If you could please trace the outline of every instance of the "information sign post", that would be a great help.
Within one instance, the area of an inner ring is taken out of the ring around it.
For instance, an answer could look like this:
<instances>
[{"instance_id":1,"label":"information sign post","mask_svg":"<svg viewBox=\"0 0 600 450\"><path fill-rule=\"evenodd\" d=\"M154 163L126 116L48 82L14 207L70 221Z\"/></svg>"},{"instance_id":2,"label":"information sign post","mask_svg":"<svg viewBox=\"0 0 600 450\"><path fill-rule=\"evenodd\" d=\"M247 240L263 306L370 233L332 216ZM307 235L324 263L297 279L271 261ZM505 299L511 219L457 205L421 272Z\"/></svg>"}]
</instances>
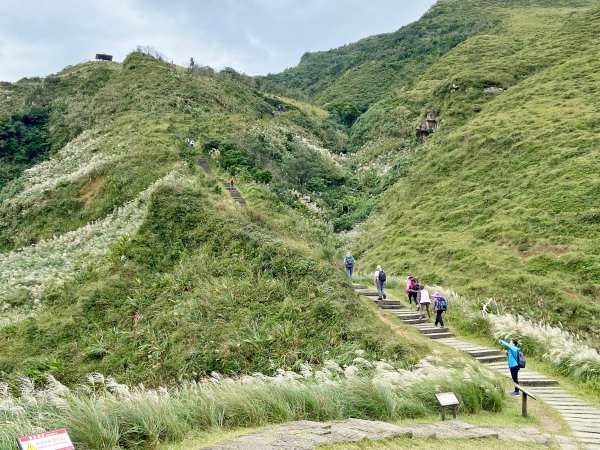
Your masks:
<instances>
[{"instance_id":1,"label":"information sign post","mask_svg":"<svg viewBox=\"0 0 600 450\"><path fill-rule=\"evenodd\" d=\"M457 406L459 402L456 396L453 392L448 392L446 393L440 393L436 394L437 399L441 406L441 420L445 421L446 406L452 406L452 414L455 420L457 416Z\"/></svg>"}]
</instances>

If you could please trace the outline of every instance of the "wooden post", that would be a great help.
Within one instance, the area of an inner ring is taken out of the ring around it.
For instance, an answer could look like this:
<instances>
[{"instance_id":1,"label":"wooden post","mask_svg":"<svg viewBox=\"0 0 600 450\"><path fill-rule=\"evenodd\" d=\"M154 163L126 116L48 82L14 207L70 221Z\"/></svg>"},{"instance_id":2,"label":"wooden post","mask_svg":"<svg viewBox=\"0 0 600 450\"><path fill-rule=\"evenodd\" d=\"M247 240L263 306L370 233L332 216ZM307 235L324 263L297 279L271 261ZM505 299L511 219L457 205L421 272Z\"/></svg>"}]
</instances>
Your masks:
<instances>
[{"instance_id":1,"label":"wooden post","mask_svg":"<svg viewBox=\"0 0 600 450\"><path fill-rule=\"evenodd\" d=\"M457 406L456 404L454 405L453 406L452 414L454 419L458 418L457 417Z\"/></svg>"},{"instance_id":2,"label":"wooden post","mask_svg":"<svg viewBox=\"0 0 600 450\"><path fill-rule=\"evenodd\" d=\"M516 384L515 383L515 387L520 390L522 397L522 415L523 417L527 417L527 398L530 397L534 400L536 400L536 396L526 390L523 389L520 385Z\"/></svg>"},{"instance_id":3,"label":"wooden post","mask_svg":"<svg viewBox=\"0 0 600 450\"><path fill-rule=\"evenodd\" d=\"M443 406L441 408L441 420L444 421L445 421L445 412L446 408L447 407Z\"/></svg>"}]
</instances>

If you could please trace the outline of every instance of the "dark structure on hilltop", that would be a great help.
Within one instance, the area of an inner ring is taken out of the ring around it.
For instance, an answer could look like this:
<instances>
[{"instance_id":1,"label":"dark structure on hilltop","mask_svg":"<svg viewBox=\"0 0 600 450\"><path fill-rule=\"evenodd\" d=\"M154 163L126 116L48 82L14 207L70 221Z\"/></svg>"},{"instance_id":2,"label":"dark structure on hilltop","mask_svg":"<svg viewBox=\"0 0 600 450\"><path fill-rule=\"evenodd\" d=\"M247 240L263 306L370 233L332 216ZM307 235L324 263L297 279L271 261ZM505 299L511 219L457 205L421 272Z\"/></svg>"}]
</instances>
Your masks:
<instances>
[{"instance_id":1,"label":"dark structure on hilltop","mask_svg":"<svg viewBox=\"0 0 600 450\"><path fill-rule=\"evenodd\" d=\"M113 57L113 55L103 54L96 54L95 59L101 61L112 61Z\"/></svg>"}]
</instances>

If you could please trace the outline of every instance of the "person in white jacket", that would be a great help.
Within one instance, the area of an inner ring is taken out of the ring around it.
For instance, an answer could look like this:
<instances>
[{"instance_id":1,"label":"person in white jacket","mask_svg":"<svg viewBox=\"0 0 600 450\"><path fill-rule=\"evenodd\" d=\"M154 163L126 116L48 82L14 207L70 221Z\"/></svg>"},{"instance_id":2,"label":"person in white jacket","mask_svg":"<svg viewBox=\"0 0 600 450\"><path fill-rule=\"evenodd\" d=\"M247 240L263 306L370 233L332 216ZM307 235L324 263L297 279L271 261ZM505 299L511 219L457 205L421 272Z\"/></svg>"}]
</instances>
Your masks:
<instances>
[{"instance_id":1,"label":"person in white jacket","mask_svg":"<svg viewBox=\"0 0 600 450\"><path fill-rule=\"evenodd\" d=\"M374 274L374 282L377 289L378 295L378 300L386 299L386 295L384 289L386 282L386 275L380 264L378 265Z\"/></svg>"},{"instance_id":2,"label":"person in white jacket","mask_svg":"<svg viewBox=\"0 0 600 450\"><path fill-rule=\"evenodd\" d=\"M419 303L420 307L419 312L420 312L419 319L420 321L423 317L423 312L425 308L427 311L428 317L431 318L430 307L431 302L430 298L429 293L425 288L424 285L420 285L419 298Z\"/></svg>"}]
</instances>

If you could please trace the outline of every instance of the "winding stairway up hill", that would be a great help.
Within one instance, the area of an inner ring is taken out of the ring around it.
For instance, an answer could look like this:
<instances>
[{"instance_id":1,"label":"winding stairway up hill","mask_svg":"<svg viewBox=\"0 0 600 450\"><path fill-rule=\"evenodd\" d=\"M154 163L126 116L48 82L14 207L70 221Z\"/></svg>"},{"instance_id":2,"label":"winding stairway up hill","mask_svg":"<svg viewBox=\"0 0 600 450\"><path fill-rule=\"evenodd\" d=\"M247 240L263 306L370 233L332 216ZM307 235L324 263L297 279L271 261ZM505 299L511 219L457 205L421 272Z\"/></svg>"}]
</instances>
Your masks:
<instances>
[{"instance_id":1,"label":"winding stairway up hill","mask_svg":"<svg viewBox=\"0 0 600 450\"><path fill-rule=\"evenodd\" d=\"M246 205L246 201L241 194L235 187L231 187L229 182L228 182L220 178L218 180L229 193L232 198L237 204L242 205ZM212 177L214 176L211 168L207 161L201 157L197 155L196 160L197 164L201 167L208 176Z\"/></svg>"},{"instance_id":2,"label":"winding stairway up hill","mask_svg":"<svg viewBox=\"0 0 600 450\"><path fill-rule=\"evenodd\" d=\"M557 381L531 369L521 369L519 376L519 384L526 387L540 399L556 409L573 430L573 434L586 449L600 449L600 408L593 404L579 398L558 386ZM405 323L414 327L428 337L446 345L467 353L481 363L505 376L510 378L505 356L501 351L455 338L447 328L437 328L432 326L428 319L419 319L419 314L404 307L399 300L388 299L378 302L379 306L397 316ZM377 303L377 292L364 285L353 285L357 293Z\"/></svg>"}]
</instances>

